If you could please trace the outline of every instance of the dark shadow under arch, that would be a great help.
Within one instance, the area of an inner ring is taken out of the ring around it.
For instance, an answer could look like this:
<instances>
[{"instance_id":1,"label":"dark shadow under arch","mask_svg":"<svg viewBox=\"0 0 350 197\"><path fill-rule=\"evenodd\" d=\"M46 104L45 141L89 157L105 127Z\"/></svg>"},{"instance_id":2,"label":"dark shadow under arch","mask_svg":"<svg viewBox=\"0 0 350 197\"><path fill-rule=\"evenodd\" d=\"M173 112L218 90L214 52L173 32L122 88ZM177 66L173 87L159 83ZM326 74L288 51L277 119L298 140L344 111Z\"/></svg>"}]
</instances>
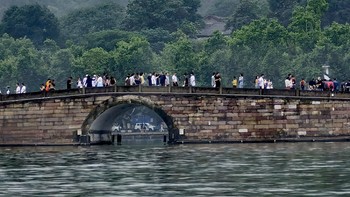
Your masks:
<instances>
[{"instance_id":1,"label":"dark shadow under arch","mask_svg":"<svg viewBox=\"0 0 350 197\"><path fill-rule=\"evenodd\" d=\"M144 97L136 96L123 96L121 97L113 97L105 101L94 108L90 113L84 122L82 126L82 131L83 135L92 135L93 133L97 133L102 136L98 143L108 143L112 142L111 130L110 129L114 119L110 116L114 116L119 113L123 113L125 111L135 107L142 106L147 107L160 117L162 121L166 124L168 131L168 136L167 143L174 143L178 140L179 135L178 129L174 127L173 118L166 113L160 106L156 105L149 99Z\"/></svg>"}]
</instances>

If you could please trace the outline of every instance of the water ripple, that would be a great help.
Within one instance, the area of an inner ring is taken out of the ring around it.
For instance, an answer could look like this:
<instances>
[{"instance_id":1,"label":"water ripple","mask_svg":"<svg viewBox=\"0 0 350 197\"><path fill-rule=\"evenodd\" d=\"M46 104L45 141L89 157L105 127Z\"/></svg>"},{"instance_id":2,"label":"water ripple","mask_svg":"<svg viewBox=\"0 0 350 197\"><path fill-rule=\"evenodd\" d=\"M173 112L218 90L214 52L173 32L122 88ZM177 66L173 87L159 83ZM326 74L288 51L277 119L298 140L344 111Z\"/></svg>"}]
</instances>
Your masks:
<instances>
[{"instance_id":1,"label":"water ripple","mask_svg":"<svg viewBox=\"0 0 350 197\"><path fill-rule=\"evenodd\" d=\"M143 196L282 196L350 196L350 190L349 178L350 172L350 163L346 157L350 152L350 143L303 143L301 144L225 144L165 146L113 146L91 147L47 147L25 148L0 148L0 196Z\"/></svg>"}]
</instances>

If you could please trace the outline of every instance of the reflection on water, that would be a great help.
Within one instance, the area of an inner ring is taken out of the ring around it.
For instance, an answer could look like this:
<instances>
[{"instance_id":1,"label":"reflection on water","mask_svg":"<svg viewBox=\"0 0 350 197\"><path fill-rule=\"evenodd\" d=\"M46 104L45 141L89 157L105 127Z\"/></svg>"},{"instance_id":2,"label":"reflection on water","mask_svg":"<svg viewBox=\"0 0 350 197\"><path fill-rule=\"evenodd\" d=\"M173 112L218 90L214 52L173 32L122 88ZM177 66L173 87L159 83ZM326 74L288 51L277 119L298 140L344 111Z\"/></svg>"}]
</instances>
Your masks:
<instances>
[{"instance_id":1,"label":"reflection on water","mask_svg":"<svg viewBox=\"0 0 350 197\"><path fill-rule=\"evenodd\" d=\"M347 158L350 153L350 143L306 143L288 144L225 144L166 146L118 146L86 147L41 147L19 148L0 148L0 196L7 196L195 196L282 196L350 196L350 163Z\"/></svg>"}]
</instances>

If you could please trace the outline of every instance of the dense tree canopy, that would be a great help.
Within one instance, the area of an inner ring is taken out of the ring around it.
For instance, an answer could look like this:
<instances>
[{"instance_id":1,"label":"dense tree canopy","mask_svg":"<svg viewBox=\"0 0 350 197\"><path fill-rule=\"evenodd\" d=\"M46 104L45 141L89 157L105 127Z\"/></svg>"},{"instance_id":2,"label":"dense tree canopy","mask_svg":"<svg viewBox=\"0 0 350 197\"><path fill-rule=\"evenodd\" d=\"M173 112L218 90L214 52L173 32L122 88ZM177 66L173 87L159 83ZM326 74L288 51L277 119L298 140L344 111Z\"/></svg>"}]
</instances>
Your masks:
<instances>
[{"instance_id":1,"label":"dense tree canopy","mask_svg":"<svg viewBox=\"0 0 350 197\"><path fill-rule=\"evenodd\" d=\"M82 37L87 34L101 31L106 30L116 29L120 28L121 23L124 17L124 11L122 7L116 4L102 4L95 7L81 9L74 11L61 19L62 35L66 38L64 39L69 39L81 42L84 38Z\"/></svg>"},{"instance_id":2,"label":"dense tree canopy","mask_svg":"<svg viewBox=\"0 0 350 197\"><path fill-rule=\"evenodd\" d=\"M20 7L14 6L7 10L2 20L2 31L10 35L15 38L27 37L36 45L41 45L45 39L52 39L57 40L59 36L59 27L58 20L50 10L37 4L32 5L27 5Z\"/></svg>"},{"instance_id":3,"label":"dense tree canopy","mask_svg":"<svg viewBox=\"0 0 350 197\"><path fill-rule=\"evenodd\" d=\"M201 18L197 11L200 6L200 0L132 0L128 5L127 12L127 16L125 21L125 25L126 29L137 30L161 28L173 32L180 28L186 28L186 24L190 23L197 24L201 23Z\"/></svg>"},{"instance_id":4,"label":"dense tree canopy","mask_svg":"<svg viewBox=\"0 0 350 197\"><path fill-rule=\"evenodd\" d=\"M184 73L195 72L197 84L209 86L212 72L222 72L223 85L229 86L233 77L244 72L246 87L253 87L252 81L256 75L265 74L266 78L272 80L276 88L283 88L285 75L293 73L299 81L302 77L308 80L322 75L322 65L329 63L331 75L341 81L349 80L350 66L350 26L345 12L349 7L341 0L288 0L284 1L226 0L221 2L235 2L236 7L227 8L231 21L235 21L231 35L224 35L217 30L209 39L194 39L192 33L196 31L200 20L197 13L200 1L180 0L146 0L141 1L133 0L129 5L125 16L122 8L114 4L107 7L103 4L79 10L59 19L54 18L49 10L36 4L9 8L1 24L3 31L10 33L0 35L0 90L8 85L14 88L15 82L26 82L29 91L37 91L40 85L48 78L56 79L57 88L64 88L67 77L71 76L76 79L87 74L100 74L107 73L117 78L119 84L123 84L126 74L141 72L176 72L182 81ZM43 23L37 22L51 19L56 22L57 35L52 37L47 35L49 27L39 28ZM9 30L23 28L19 31L11 34ZM57 19L62 24L60 33ZM39 25L29 29L30 24ZM27 8L36 8L31 11Z\"/></svg>"}]
</instances>

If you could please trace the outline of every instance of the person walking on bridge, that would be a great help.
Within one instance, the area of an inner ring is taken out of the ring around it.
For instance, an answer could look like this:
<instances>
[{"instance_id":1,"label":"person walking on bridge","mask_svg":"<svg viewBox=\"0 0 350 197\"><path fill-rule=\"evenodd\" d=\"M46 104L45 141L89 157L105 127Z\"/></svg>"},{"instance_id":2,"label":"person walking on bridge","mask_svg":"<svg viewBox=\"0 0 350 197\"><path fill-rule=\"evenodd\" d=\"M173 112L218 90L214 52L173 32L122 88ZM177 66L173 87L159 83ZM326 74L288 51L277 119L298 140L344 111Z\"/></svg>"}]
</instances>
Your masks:
<instances>
[{"instance_id":1,"label":"person walking on bridge","mask_svg":"<svg viewBox=\"0 0 350 197\"><path fill-rule=\"evenodd\" d=\"M178 86L178 79L175 72L172 77L172 80L173 86Z\"/></svg>"},{"instance_id":2,"label":"person walking on bridge","mask_svg":"<svg viewBox=\"0 0 350 197\"><path fill-rule=\"evenodd\" d=\"M21 84L21 88L20 92L21 94L26 93L26 87L24 83Z\"/></svg>"},{"instance_id":3,"label":"person walking on bridge","mask_svg":"<svg viewBox=\"0 0 350 197\"><path fill-rule=\"evenodd\" d=\"M262 75L258 78L258 85L260 89L264 89L264 74L260 74Z\"/></svg>"},{"instance_id":4,"label":"person walking on bridge","mask_svg":"<svg viewBox=\"0 0 350 197\"><path fill-rule=\"evenodd\" d=\"M16 94L20 94L21 92L21 88L19 83L16 83L16 91L15 89Z\"/></svg>"},{"instance_id":5,"label":"person walking on bridge","mask_svg":"<svg viewBox=\"0 0 350 197\"><path fill-rule=\"evenodd\" d=\"M216 74L214 71L213 74L211 77L211 86L215 88L215 84L216 86L215 82L215 78Z\"/></svg>"},{"instance_id":6,"label":"person walking on bridge","mask_svg":"<svg viewBox=\"0 0 350 197\"><path fill-rule=\"evenodd\" d=\"M233 88L237 88L238 81L237 80L236 76L234 76L232 82L232 84Z\"/></svg>"},{"instance_id":7,"label":"person walking on bridge","mask_svg":"<svg viewBox=\"0 0 350 197\"><path fill-rule=\"evenodd\" d=\"M243 88L244 84L244 80L243 73L241 73L238 79L238 88Z\"/></svg>"},{"instance_id":8,"label":"person walking on bridge","mask_svg":"<svg viewBox=\"0 0 350 197\"><path fill-rule=\"evenodd\" d=\"M193 72L191 72L190 77L190 86L195 87L196 86L195 77Z\"/></svg>"}]
</instances>

